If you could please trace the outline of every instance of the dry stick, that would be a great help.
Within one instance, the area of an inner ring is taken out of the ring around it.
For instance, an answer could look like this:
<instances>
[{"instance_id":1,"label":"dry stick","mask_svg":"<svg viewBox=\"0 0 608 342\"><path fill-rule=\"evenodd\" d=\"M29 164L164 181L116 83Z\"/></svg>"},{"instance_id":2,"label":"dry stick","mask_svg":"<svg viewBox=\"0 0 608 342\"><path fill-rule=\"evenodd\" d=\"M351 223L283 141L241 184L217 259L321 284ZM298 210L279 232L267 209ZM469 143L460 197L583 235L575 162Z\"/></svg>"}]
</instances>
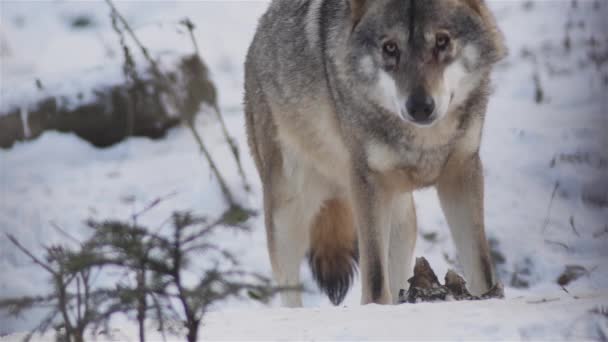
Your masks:
<instances>
[{"instance_id":1,"label":"dry stick","mask_svg":"<svg viewBox=\"0 0 608 342\"><path fill-rule=\"evenodd\" d=\"M234 140L229 133L222 114L216 99L212 105L217 117L223 132L224 137L229 145L234 158L237 165L238 171L243 181L246 191L250 191L250 186L247 180L241 161L238 148ZM188 29L190 38L192 42L197 57L202 64L203 62L197 42L194 33L194 24L187 18L180 22L180 23Z\"/></svg>"},{"instance_id":2,"label":"dry stick","mask_svg":"<svg viewBox=\"0 0 608 342\"><path fill-rule=\"evenodd\" d=\"M112 11L121 22L127 32L141 51L145 58L150 64L155 75L157 77L168 87L168 94L176 107L183 113L181 104L174 92L171 90L170 81L161 71L156 62L150 55L148 51L138 38L126 20L113 4L112 0L105 0L110 7ZM232 195L227 185L198 132L194 126L194 122L190 120L184 119L201 150L208 162L212 171L217 178L224 196L231 206L235 205L234 197Z\"/></svg>"},{"instance_id":3,"label":"dry stick","mask_svg":"<svg viewBox=\"0 0 608 342\"><path fill-rule=\"evenodd\" d=\"M76 306L76 320L77 322L81 322L82 318L82 302L80 284L80 277L76 276L76 286L77 290L76 301L77 301Z\"/></svg>"},{"instance_id":4,"label":"dry stick","mask_svg":"<svg viewBox=\"0 0 608 342\"><path fill-rule=\"evenodd\" d=\"M545 239L545 243L556 245L562 247L568 251L570 251L570 247L566 244L562 242Z\"/></svg>"},{"instance_id":5,"label":"dry stick","mask_svg":"<svg viewBox=\"0 0 608 342\"><path fill-rule=\"evenodd\" d=\"M9 234L5 234L10 241L21 251L25 254L35 263L42 267L52 275L57 277L58 273L54 270L52 269L50 265L47 264L42 261L35 256L28 250L22 245L19 242L13 235Z\"/></svg>"},{"instance_id":6,"label":"dry stick","mask_svg":"<svg viewBox=\"0 0 608 342\"><path fill-rule=\"evenodd\" d=\"M209 152L195 128L193 122L188 122L188 125L193 135L201 150L201 151L209 162L210 167L217 178L221 188L227 200L231 206L235 205L236 203L226 183L220 173Z\"/></svg>"},{"instance_id":7,"label":"dry stick","mask_svg":"<svg viewBox=\"0 0 608 342\"><path fill-rule=\"evenodd\" d=\"M574 221L574 217L572 215L570 218L570 225L574 233L579 237L581 237L581 236L577 229Z\"/></svg>"},{"instance_id":8,"label":"dry stick","mask_svg":"<svg viewBox=\"0 0 608 342\"><path fill-rule=\"evenodd\" d=\"M81 277L85 286L84 287L84 309L85 315L88 315L90 311L90 304L89 306L90 298L90 272L86 271L88 272L82 273L81 272Z\"/></svg>"},{"instance_id":9,"label":"dry stick","mask_svg":"<svg viewBox=\"0 0 608 342\"><path fill-rule=\"evenodd\" d=\"M135 63L128 47L125 41L124 33L118 26L116 15L111 15L112 27L119 37L119 41L120 45L123 49L124 60L123 71L128 92L130 97L130 101L127 105L127 115L128 115L126 135L127 137L133 135L134 125L134 114L137 101L136 97L137 93L136 87L138 83L137 73L135 70Z\"/></svg>"},{"instance_id":10,"label":"dry stick","mask_svg":"<svg viewBox=\"0 0 608 342\"><path fill-rule=\"evenodd\" d=\"M543 234L545 232L547 227L548 227L550 216L551 211L554 199L559 186L559 182L558 180L555 184L548 207L546 217L543 226L542 230Z\"/></svg>"},{"instance_id":11,"label":"dry stick","mask_svg":"<svg viewBox=\"0 0 608 342\"><path fill-rule=\"evenodd\" d=\"M136 280L138 291L137 317L136 317L138 322L140 342L144 342L146 340L145 321L147 317L147 311L148 307L146 299L145 290L143 290L147 287L146 280L145 260L140 260L139 267L136 271ZM177 195L177 190L164 196L158 197L148 204L141 210L132 215L133 227L137 227L137 219L142 215L149 211L164 201ZM151 249L147 249L145 253L148 254Z\"/></svg>"},{"instance_id":12,"label":"dry stick","mask_svg":"<svg viewBox=\"0 0 608 342\"><path fill-rule=\"evenodd\" d=\"M177 195L178 194L177 190L172 192L164 196L158 197L151 202L146 205L143 209L137 212L132 215L132 220L135 221L141 216L155 207L166 200L171 198Z\"/></svg>"},{"instance_id":13,"label":"dry stick","mask_svg":"<svg viewBox=\"0 0 608 342\"><path fill-rule=\"evenodd\" d=\"M52 221L50 221L49 224L61 234L74 242L78 245L82 245L82 242L69 233L58 224L56 222Z\"/></svg>"},{"instance_id":14,"label":"dry stick","mask_svg":"<svg viewBox=\"0 0 608 342\"><path fill-rule=\"evenodd\" d=\"M66 288L67 284L62 276L62 269L61 271L53 275L55 286L58 292L58 304L59 310L62 316L65 327L66 335L66 340L72 341L71 337L75 332L69 316L68 309L67 297ZM80 342L81 339L78 338L78 336L74 336L74 341Z\"/></svg>"},{"instance_id":15,"label":"dry stick","mask_svg":"<svg viewBox=\"0 0 608 342\"><path fill-rule=\"evenodd\" d=\"M558 301L561 299L559 298L552 298L546 299L548 298L544 298L540 300L528 301L525 303L530 304L540 304L552 302Z\"/></svg>"},{"instance_id":16,"label":"dry stick","mask_svg":"<svg viewBox=\"0 0 608 342\"><path fill-rule=\"evenodd\" d=\"M19 242L12 234L5 234L10 241L21 251L25 254L35 263L42 267L52 275L57 290L58 310L61 314L63 318L66 330L66 338L71 341L71 337L74 331L67 310L65 287L66 283L63 281L62 272L53 270L50 265L42 261L35 256L27 249L22 245Z\"/></svg>"}]
</instances>

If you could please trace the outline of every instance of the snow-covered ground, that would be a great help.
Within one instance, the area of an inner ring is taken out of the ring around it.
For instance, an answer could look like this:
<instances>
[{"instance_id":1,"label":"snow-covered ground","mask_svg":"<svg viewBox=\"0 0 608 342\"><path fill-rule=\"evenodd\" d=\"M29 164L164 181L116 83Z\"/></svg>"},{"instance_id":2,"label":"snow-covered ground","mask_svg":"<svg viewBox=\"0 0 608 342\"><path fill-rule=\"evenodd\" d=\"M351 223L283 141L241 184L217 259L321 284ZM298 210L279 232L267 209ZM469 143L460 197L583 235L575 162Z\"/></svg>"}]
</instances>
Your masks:
<instances>
[{"instance_id":1,"label":"snow-covered ground","mask_svg":"<svg viewBox=\"0 0 608 342\"><path fill-rule=\"evenodd\" d=\"M490 1L505 34L511 55L494 73L496 91L490 102L482 149L486 178L486 230L504 261L497 266L508 296L505 301L406 305L395 307L358 307L360 288L358 281L345 300L345 308L331 308L328 300L315 291L304 295L306 310L261 309L259 304L231 301L209 315L202 329L203 338L222 339L599 339L608 337L607 317L589 311L608 305L608 102L605 96L608 79L607 63L592 65L588 60L607 55L608 3L601 1L580 1L574 10L570 1L503 1ZM160 196L177 193L141 218L141 223L156 227L175 209L213 215L225 208L219 187L187 130L177 127L162 141L135 138L101 151L72 135L48 132L35 141L17 144L11 150L0 150L0 233L11 232L33 251L51 243L71 243L50 224L60 225L72 235L83 238L88 233L82 222L89 217L123 219ZM121 54L111 27L107 8L103 3L69 2L1 1L0 6L0 39L5 39L8 53L1 53L0 106L23 105L37 96L36 79L54 91L73 89L121 78ZM188 39L176 23L188 15L196 25L201 52L212 70L229 129L242 148L247 176L254 186L252 193L245 193L216 122L203 114L197 123L235 194L246 205L260 210L260 187L252 160L247 155L241 100L244 56L258 18L267 6L267 1L134 2L117 3L155 54L190 51ZM440 276L454 266L455 252L433 189L416 193L420 234L415 255L426 257ZM4 238L0 236L0 297L44 293L47 279ZM262 216L251 221L252 234L223 233L220 241L235 251L247 268L270 275ZM0 334L31 329L37 314L17 320L0 315ZM568 264L586 268L589 273L562 289L555 281ZM67 23L80 16L92 17L93 25L75 32ZM545 94L542 103L535 103L535 73ZM307 267L303 267L305 287L316 289ZM104 69L93 77L78 77L84 71ZM77 86L64 85L63 78L79 80ZM570 51L563 46L566 35L570 36ZM131 337L130 326L120 330ZM548 303L536 303L546 297Z\"/></svg>"},{"instance_id":2,"label":"snow-covered ground","mask_svg":"<svg viewBox=\"0 0 608 342\"><path fill-rule=\"evenodd\" d=\"M340 340L344 341L363 340L508 340L605 340L608 332L608 319L595 311L601 312L600 306L608 304L608 292L574 298L563 295L547 298L530 297L526 298L520 297L506 301L496 300L481 302L452 302L441 304L420 304L410 307L381 306L377 305L330 308L235 310L213 312L208 315L201 330L202 340L257 340L261 341L276 340ZM90 336L89 340L137 341L136 326L130 325L111 330L109 334ZM160 341L163 336L150 329L149 340ZM2 340L8 342L18 342L22 334L14 334ZM45 341L53 341L51 335L43 337Z\"/></svg>"}]
</instances>

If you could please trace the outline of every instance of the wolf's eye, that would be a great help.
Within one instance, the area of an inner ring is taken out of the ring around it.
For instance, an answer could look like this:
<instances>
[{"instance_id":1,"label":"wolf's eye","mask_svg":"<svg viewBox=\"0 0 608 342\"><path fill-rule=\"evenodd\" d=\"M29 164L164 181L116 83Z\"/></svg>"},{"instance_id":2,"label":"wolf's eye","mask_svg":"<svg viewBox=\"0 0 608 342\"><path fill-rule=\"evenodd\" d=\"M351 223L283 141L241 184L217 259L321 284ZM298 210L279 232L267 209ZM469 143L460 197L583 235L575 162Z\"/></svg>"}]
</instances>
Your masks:
<instances>
[{"instance_id":1,"label":"wolf's eye","mask_svg":"<svg viewBox=\"0 0 608 342\"><path fill-rule=\"evenodd\" d=\"M435 47L440 52L444 51L449 47L451 38L450 37L448 33L445 32L441 32L436 34Z\"/></svg>"},{"instance_id":2,"label":"wolf's eye","mask_svg":"<svg viewBox=\"0 0 608 342\"><path fill-rule=\"evenodd\" d=\"M400 53L399 48L394 42L389 42L391 41L384 43L383 48L383 52L386 56L396 58L394 57L398 57L399 53Z\"/></svg>"}]
</instances>

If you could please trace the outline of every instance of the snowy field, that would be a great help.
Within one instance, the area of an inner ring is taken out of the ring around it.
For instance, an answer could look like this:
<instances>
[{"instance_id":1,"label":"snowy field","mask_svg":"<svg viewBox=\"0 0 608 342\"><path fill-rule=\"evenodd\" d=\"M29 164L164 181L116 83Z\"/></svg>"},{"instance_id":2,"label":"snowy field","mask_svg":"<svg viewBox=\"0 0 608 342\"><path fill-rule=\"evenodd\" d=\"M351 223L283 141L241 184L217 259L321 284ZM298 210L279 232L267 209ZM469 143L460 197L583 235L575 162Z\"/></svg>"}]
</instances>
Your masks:
<instances>
[{"instance_id":1,"label":"snowy field","mask_svg":"<svg viewBox=\"0 0 608 342\"><path fill-rule=\"evenodd\" d=\"M608 339L608 157L608 34L608 3L602 0L565 1L495 1L489 1L507 38L511 56L495 70L494 90L487 118L482 149L486 178L486 229L494 247L499 276L506 287L506 301L359 307L360 285L357 281L341 308L331 308L329 301L318 293L307 266L302 268L304 285L312 290L304 296L305 309L294 310L278 309L278 300L269 307L246 301L231 301L211 312L200 331L205 339L540 339ZM175 128L162 141L134 138L107 149L97 149L73 135L48 132L33 142L19 143L0 155L0 297L45 293L48 279L9 243L2 233L11 233L34 252L51 243L72 243L52 226L56 224L80 239L87 236L84 219L126 218L161 196L176 193L140 219L144 225L157 226L177 209L215 216L225 208L220 189L187 129ZM1 1L0 6L0 39L7 48L0 55L0 111L11 106L25 107L40 96L34 82L38 78L50 91L71 95L101 83L120 80L122 58L105 4L97 2L37 1ZM262 1L200 1L158 2L130 1L117 4L155 55L190 52L188 37L176 24L187 15L194 22L201 53L212 71L229 129L240 145L249 182L254 184L252 193L245 192L217 123L206 112L199 116L197 124L232 189L243 204L261 212L261 187L247 150L241 101L244 57L257 20L268 4ZM433 189L415 193L419 227L416 255L426 257L440 277L450 268L458 268L454 247ZM252 234L223 233L220 242L234 250L248 269L270 275L262 215L251 220ZM17 320L0 315L0 336L33 328L38 313ZM555 282L568 265L582 266L586 274L562 288ZM113 333L115 340L135 339L135 328L123 325ZM76 30L71 26L80 17L90 18L90 26ZM13 341L21 335L11 335L0 340ZM73 99L86 102L86 96Z\"/></svg>"}]
</instances>

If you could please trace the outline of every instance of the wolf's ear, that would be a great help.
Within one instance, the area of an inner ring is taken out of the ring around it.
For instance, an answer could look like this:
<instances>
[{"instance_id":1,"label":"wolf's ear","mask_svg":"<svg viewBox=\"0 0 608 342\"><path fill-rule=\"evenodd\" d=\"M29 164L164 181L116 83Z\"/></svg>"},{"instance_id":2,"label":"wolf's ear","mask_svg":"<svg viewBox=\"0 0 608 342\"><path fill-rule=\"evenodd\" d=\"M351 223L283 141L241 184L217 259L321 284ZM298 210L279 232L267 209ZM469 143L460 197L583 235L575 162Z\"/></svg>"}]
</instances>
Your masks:
<instances>
[{"instance_id":1,"label":"wolf's ear","mask_svg":"<svg viewBox=\"0 0 608 342\"><path fill-rule=\"evenodd\" d=\"M506 57L508 52L505 43L504 35L498 28L496 25L496 20L488 7L485 0L461 0L461 2L471 8L481 19L485 24L487 32L490 34L492 43L493 50L491 56L495 63Z\"/></svg>"},{"instance_id":2,"label":"wolf's ear","mask_svg":"<svg viewBox=\"0 0 608 342\"><path fill-rule=\"evenodd\" d=\"M352 19L354 24L356 25L360 20L363 16L365 12L367 4L370 1L364 0L348 0L350 7Z\"/></svg>"},{"instance_id":3,"label":"wolf's ear","mask_svg":"<svg viewBox=\"0 0 608 342\"><path fill-rule=\"evenodd\" d=\"M482 16L485 10L484 6L485 8L486 5L484 0L461 0L464 4L468 5L471 9L481 16Z\"/></svg>"}]
</instances>

